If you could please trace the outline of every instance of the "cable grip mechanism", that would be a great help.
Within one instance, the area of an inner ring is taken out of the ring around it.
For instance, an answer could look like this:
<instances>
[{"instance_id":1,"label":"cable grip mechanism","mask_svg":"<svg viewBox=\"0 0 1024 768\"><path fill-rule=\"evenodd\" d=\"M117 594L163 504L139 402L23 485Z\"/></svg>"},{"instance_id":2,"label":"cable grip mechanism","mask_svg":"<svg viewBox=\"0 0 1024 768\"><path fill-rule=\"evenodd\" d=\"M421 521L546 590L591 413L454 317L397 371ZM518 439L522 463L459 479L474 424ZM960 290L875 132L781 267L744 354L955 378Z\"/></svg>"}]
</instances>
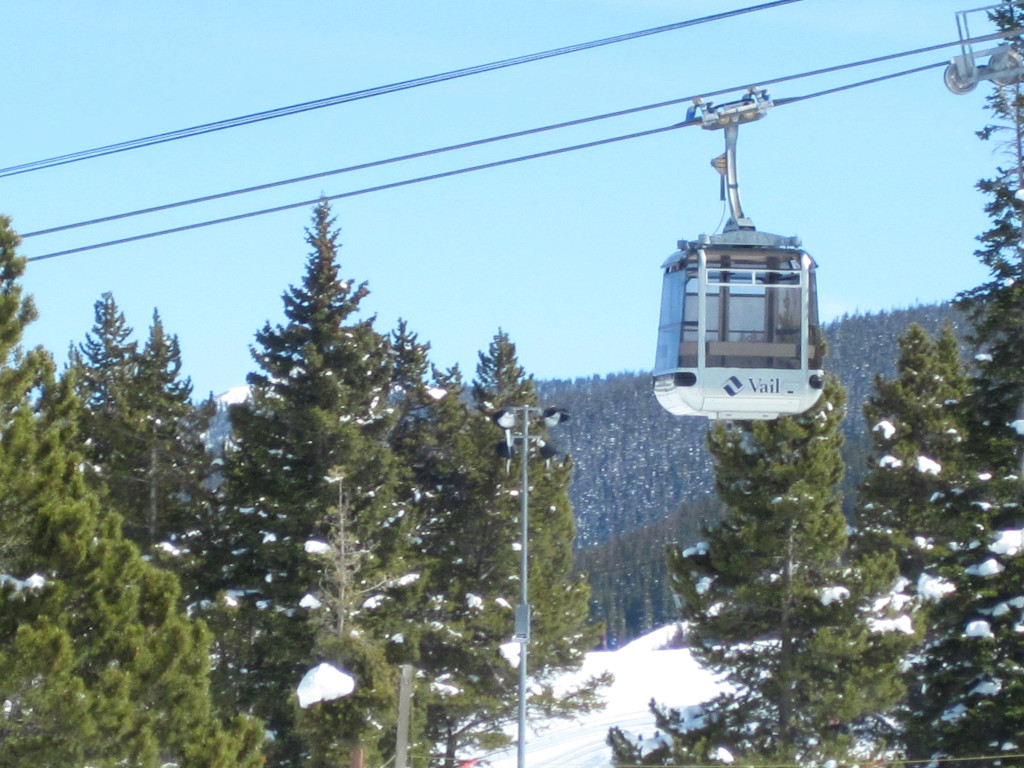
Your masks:
<instances>
[{"instance_id":1,"label":"cable grip mechanism","mask_svg":"<svg viewBox=\"0 0 1024 768\"><path fill-rule=\"evenodd\" d=\"M729 204L730 216L724 227L725 232L740 230L752 231L756 229L752 220L744 214L740 199L736 155L739 125L755 121L765 116L773 103L766 89L750 88L741 100L717 105L696 99L687 114L687 121L700 122L701 127L708 130L722 129L725 137L725 153L712 161L712 166L722 175L722 198Z\"/></svg>"}]
</instances>

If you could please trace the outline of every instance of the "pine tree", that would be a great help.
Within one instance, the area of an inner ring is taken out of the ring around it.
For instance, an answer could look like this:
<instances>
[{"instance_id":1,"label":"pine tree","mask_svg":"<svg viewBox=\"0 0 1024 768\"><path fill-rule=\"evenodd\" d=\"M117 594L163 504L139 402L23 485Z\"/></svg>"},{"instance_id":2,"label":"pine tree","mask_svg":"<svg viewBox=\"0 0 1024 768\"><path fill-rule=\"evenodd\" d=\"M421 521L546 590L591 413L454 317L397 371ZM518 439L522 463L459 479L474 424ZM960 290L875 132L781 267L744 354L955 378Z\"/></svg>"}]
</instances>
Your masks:
<instances>
[{"instance_id":1,"label":"pine tree","mask_svg":"<svg viewBox=\"0 0 1024 768\"><path fill-rule=\"evenodd\" d=\"M31 301L22 297L17 281L25 264L13 253L18 241L6 218L0 217L0 410L4 415L0 429L0 638L0 763L28 768L133 765L141 768L174 765L184 768L256 768L261 762L258 726L249 720L224 726L212 715L208 674L209 635L204 625L190 622L178 608L179 589L175 577L143 561L134 545L121 538L119 516L103 511L79 470L80 456L72 449L81 406L67 380L57 381L52 360L41 348L24 351L20 345L22 329L35 316Z\"/></svg>"},{"instance_id":2,"label":"pine tree","mask_svg":"<svg viewBox=\"0 0 1024 768\"><path fill-rule=\"evenodd\" d=\"M224 520L217 531L210 531L207 561L220 567L208 575L212 587L226 591L232 605L211 619L220 630L221 661L216 670L222 706L263 717L274 736L270 765L341 765L358 745L370 756L386 741L395 710L396 663L406 658L410 646L401 642L403 608L415 593L417 576L409 555L410 507L400 495L400 470L387 443L396 418L389 398L394 366L388 338L375 331L373 318L357 318L368 288L338 278L338 237L326 202L317 206L306 238L311 250L302 284L284 293L285 324L263 326L252 354L260 370L249 375L250 400L231 409L233 436L224 464ZM306 671L320 661L327 661L353 674L357 686L352 696L298 712L294 690Z\"/></svg>"},{"instance_id":3,"label":"pine tree","mask_svg":"<svg viewBox=\"0 0 1024 768\"><path fill-rule=\"evenodd\" d=\"M674 591L681 597L694 651L705 666L724 676L731 689L704 705L700 724L690 721L683 712L654 707L659 727L672 736L672 744L643 756L622 732L614 729L610 737L619 762L696 763L728 761L727 753L744 761L783 762L846 758L857 739L851 728L898 696L894 659L887 659L885 645L866 619L876 596L887 588L895 576L890 562L879 560L868 569L852 569L843 561L848 542L838 489L843 470L838 429L844 413L845 393L831 377L817 406L806 414L769 421L713 425L708 440L715 463L717 493L730 512L718 526L706 532L706 540L689 549L669 548Z\"/></svg>"},{"instance_id":4,"label":"pine tree","mask_svg":"<svg viewBox=\"0 0 1024 768\"><path fill-rule=\"evenodd\" d=\"M459 370L436 374L432 392L438 399L428 407L413 453L407 454L424 500L424 550L432 565L426 592L429 621L421 642L420 666L432 683L420 697L425 709L425 743L439 747L438 758L450 766L472 749L493 749L509 742L502 729L515 720L518 701L518 668L502 658L501 647L513 640L514 606L519 602L520 524L519 474L495 450L503 435L490 419L497 409L537 405L533 382L518 363L515 348L506 334L500 331L480 359L469 405ZM588 590L581 578L572 576L571 546L576 531L567 495L572 462L530 457L530 601L534 612L527 664L532 683L528 705L530 716L566 716L595 707L595 693L604 680L588 680L576 690L556 694L550 683L555 673L580 667L583 652L596 644L601 628L586 626Z\"/></svg>"}]
</instances>

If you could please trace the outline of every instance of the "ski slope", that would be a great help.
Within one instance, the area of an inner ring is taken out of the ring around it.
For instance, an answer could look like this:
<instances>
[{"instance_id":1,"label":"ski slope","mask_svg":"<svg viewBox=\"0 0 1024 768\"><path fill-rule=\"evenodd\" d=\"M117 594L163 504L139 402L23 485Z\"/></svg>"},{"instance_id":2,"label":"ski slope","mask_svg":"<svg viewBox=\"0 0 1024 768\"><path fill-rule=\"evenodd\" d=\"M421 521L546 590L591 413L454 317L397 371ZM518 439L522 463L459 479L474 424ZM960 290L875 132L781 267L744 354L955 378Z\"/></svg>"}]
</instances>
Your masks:
<instances>
[{"instance_id":1,"label":"ski slope","mask_svg":"<svg viewBox=\"0 0 1024 768\"><path fill-rule=\"evenodd\" d=\"M574 720L550 721L530 729L527 740L526 761L528 768L607 768L611 762L611 750L606 741L609 728L617 726L648 743L657 739L653 716L648 708L652 698L663 704L681 708L713 698L720 688L712 676L698 665L688 649L664 649L665 645L675 633L675 627L667 627L655 631L615 651L587 653L582 669L563 680L567 687L575 681L610 671L615 677L614 683L605 690L606 708ZM513 747L480 760L493 768L517 768L517 749Z\"/></svg>"}]
</instances>

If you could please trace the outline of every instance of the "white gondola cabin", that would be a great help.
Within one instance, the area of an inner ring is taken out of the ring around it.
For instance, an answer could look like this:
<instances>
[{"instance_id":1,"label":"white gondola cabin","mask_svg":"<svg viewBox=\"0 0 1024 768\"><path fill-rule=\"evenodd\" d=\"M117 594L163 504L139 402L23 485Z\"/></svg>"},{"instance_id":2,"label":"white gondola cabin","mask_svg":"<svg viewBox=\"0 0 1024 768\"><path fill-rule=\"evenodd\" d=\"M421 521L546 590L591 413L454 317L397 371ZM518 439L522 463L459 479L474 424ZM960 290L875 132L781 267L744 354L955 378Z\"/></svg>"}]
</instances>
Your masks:
<instances>
[{"instance_id":1,"label":"white gondola cabin","mask_svg":"<svg viewBox=\"0 0 1024 768\"><path fill-rule=\"evenodd\" d=\"M807 411L818 400L824 379L821 363L822 345L817 317L814 262L794 238L782 238L753 231L736 231L680 244L680 249L664 263L664 278L653 388L660 404L673 414L737 420L766 419Z\"/></svg>"},{"instance_id":2,"label":"white gondola cabin","mask_svg":"<svg viewBox=\"0 0 1024 768\"><path fill-rule=\"evenodd\" d=\"M762 420L803 413L819 400L824 381L821 360L823 350L818 323L814 260L800 248L799 239L758 232L741 208L736 169L738 125L760 119L773 104L766 91L751 90L739 101L718 106L697 101L686 119L708 129L724 129L726 152L712 163L722 173L723 195L731 213L722 233L679 243L679 250L665 261L662 300L654 375L654 392L661 405L674 414L734 420Z\"/></svg>"}]
</instances>

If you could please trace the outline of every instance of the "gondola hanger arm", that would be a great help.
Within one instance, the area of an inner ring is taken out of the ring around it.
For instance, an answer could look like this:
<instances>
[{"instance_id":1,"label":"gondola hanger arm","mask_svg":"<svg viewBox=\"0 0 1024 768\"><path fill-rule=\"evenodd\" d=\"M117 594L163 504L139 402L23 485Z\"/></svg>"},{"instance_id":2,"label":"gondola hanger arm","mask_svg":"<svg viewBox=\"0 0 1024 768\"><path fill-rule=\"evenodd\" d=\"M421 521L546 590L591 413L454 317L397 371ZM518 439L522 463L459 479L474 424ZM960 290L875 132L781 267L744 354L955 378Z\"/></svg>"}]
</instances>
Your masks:
<instances>
[{"instance_id":1,"label":"gondola hanger arm","mask_svg":"<svg viewBox=\"0 0 1024 768\"><path fill-rule=\"evenodd\" d=\"M711 162L722 175L722 196L729 204L730 216L724 228L725 232L740 230L752 231L756 229L752 220L744 215L740 199L736 158L736 149L739 125L762 119L773 105L767 90L753 87L739 100L718 105L698 99L694 102L687 115L687 121L700 124L702 128L709 130L722 129L725 137L725 153Z\"/></svg>"}]
</instances>

